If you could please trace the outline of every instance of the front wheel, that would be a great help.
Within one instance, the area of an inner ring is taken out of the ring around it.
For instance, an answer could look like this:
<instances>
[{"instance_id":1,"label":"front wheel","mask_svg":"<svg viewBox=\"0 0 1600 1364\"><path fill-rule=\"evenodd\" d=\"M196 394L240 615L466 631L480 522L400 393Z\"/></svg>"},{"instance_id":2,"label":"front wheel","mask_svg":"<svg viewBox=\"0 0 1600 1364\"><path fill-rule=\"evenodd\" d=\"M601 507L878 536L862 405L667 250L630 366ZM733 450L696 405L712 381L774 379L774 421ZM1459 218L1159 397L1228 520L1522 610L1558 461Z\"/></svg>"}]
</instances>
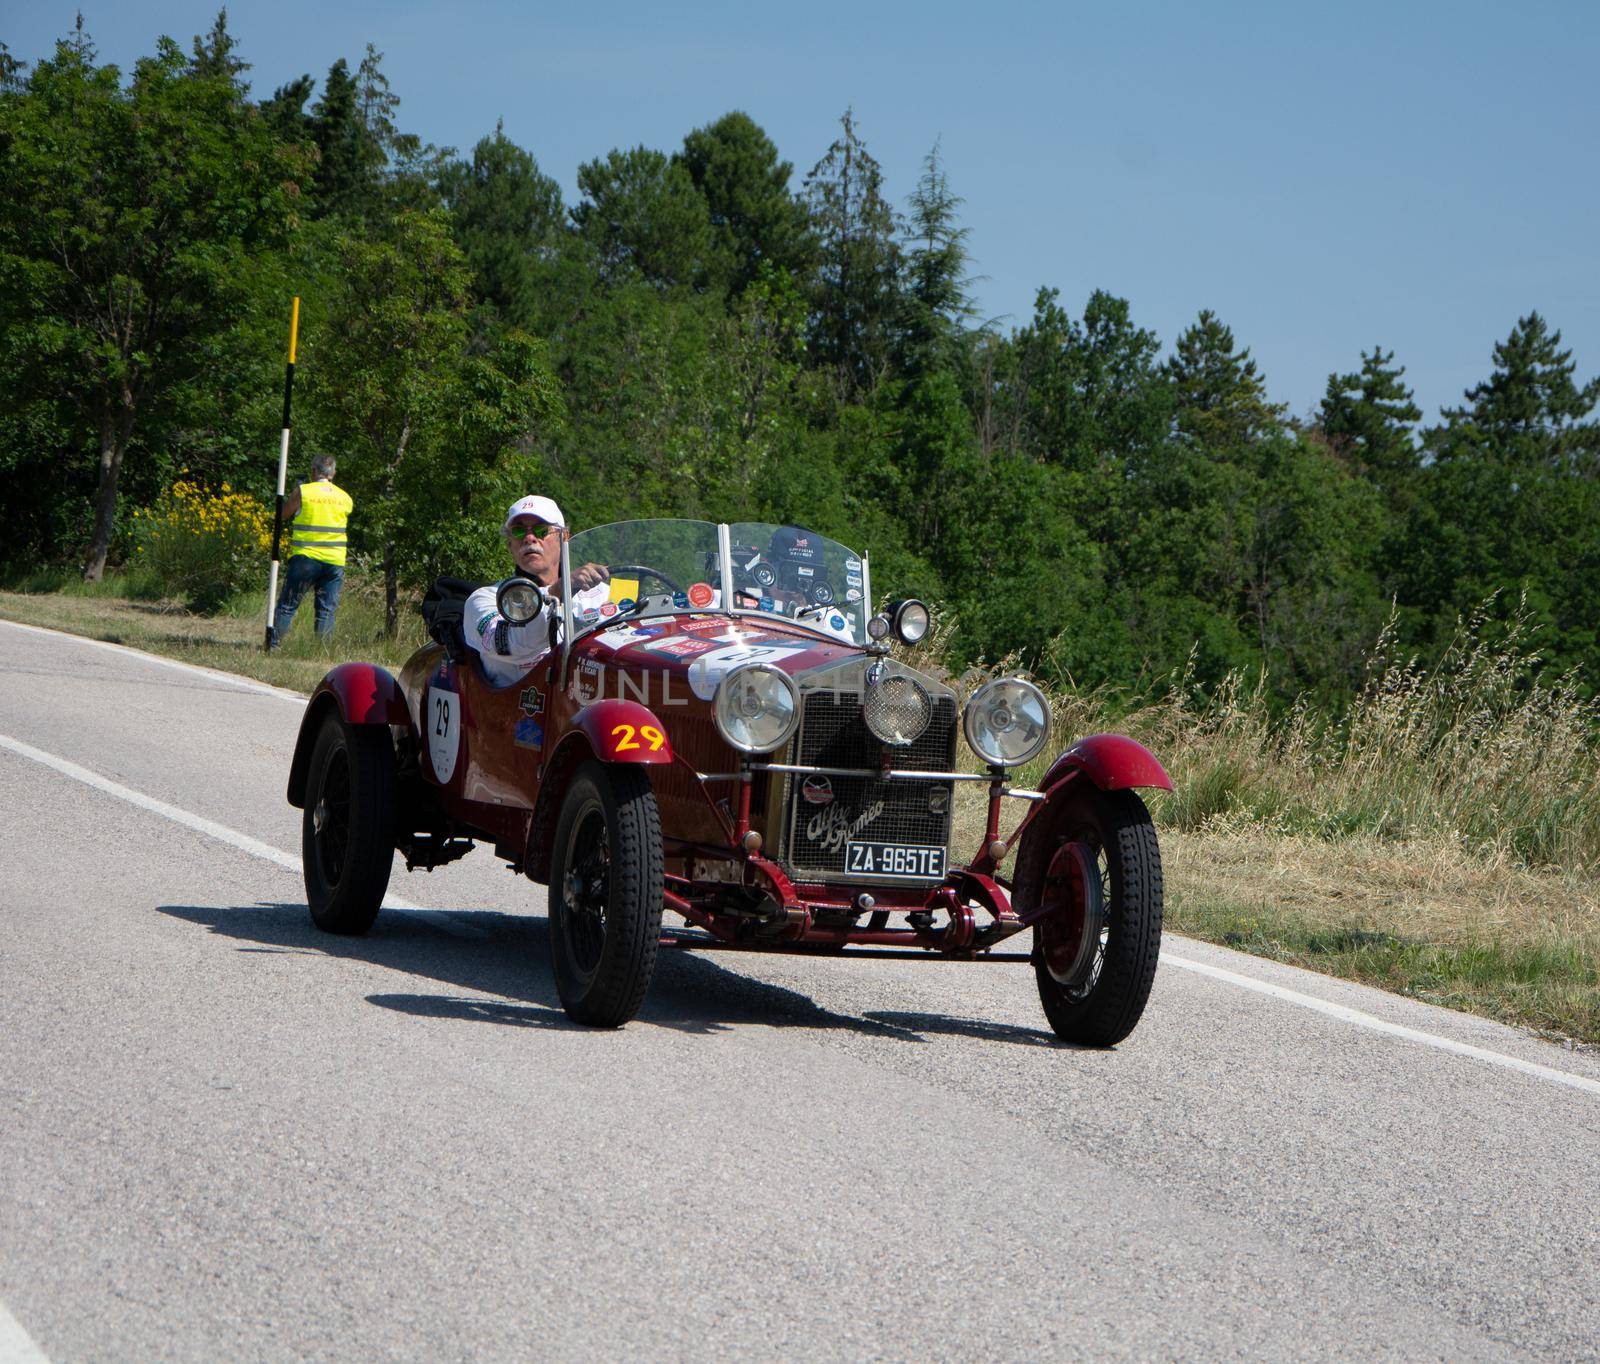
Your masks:
<instances>
[{"instance_id":1,"label":"front wheel","mask_svg":"<svg viewBox=\"0 0 1600 1364\"><path fill-rule=\"evenodd\" d=\"M370 928L384 899L393 863L396 822L396 782L394 756L387 727L347 726L339 715L331 712L324 720L312 751L302 823L303 874L311 917L319 928L334 933L361 934Z\"/></svg>"},{"instance_id":2,"label":"front wheel","mask_svg":"<svg viewBox=\"0 0 1600 1364\"><path fill-rule=\"evenodd\" d=\"M1034 925L1033 963L1043 1008L1055 1033L1064 1040L1101 1047L1117 1044L1133 1031L1149 998L1159 954L1163 908L1162 870L1154 824L1142 800L1132 791L1101 792L1087 785L1069 794L1030 827L1019 850L1016 889L1019 906L1048 905L1047 914Z\"/></svg>"},{"instance_id":3,"label":"front wheel","mask_svg":"<svg viewBox=\"0 0 1600 1364\"><path fill-rule=\"evenodd\" d=\"M578 1023L617 1028L635 1016L644 999L656 959L663 908L663 863L659 813L650 783L640 768L587 762L579 769L566 793L557 825L549 897L552 958L558 994L567 1015Z\"/></svg>"}]
</instances>

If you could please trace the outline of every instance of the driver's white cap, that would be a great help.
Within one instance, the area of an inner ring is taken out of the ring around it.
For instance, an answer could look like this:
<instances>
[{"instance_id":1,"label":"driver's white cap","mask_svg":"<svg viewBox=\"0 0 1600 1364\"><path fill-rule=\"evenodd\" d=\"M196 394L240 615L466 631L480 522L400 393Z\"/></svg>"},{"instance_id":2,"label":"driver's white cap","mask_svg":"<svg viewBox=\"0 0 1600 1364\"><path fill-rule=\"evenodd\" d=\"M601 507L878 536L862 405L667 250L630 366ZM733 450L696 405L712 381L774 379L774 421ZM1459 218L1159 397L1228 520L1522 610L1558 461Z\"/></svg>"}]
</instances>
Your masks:
<instances>
[{"instance_id":1,"label":"driver's white cap","mask_svg":"<svg viewBox=\"0 0 1600 1364\"><path fill-rule=\"evenodd\" d=\"M530 495L522 498L512 504L507 513L503 526L503 531L508 531L513 521L519 516L537 517L547 523L565 529L565 523L563 515L558 505L550 498L537 495Z\"/></svg>"}]
</instances>

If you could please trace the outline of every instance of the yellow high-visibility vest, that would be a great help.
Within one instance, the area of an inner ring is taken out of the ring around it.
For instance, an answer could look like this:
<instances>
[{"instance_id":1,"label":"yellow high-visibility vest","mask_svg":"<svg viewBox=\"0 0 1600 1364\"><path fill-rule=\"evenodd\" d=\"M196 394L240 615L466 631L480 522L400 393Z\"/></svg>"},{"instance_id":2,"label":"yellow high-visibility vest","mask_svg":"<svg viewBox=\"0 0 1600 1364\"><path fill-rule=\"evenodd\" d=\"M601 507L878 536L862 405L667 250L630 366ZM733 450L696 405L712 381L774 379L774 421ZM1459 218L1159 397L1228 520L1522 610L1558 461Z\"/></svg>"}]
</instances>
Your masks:
<instances>
[{"instance_id":1,"label":"yellow high-visibility vest","mask_svg":"<svg viewBox=\"0 0 1600 1364\"><path fill-rule=\"evenodd\" d=\"M346 528L353 501L347 493L330 482L318 480L300 485L301 505L291 524L290 553L343 567L346 561L347 536Z\"/></svg>"}]
</instances>

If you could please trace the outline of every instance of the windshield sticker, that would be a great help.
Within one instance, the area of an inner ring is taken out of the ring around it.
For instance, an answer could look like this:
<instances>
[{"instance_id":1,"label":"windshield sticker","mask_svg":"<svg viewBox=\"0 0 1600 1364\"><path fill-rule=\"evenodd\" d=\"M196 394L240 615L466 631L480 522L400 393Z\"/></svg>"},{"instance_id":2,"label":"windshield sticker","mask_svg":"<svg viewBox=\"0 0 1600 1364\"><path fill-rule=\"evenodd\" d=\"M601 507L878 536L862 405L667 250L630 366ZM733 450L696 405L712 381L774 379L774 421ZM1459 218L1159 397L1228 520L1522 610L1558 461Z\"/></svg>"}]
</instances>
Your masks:
<instances>
[{"instance_id":1,"label":"windshield sticker","mask_svg":"<svg viewBox=\"0 0 1600 1364\"><path fill-rule=\"evenodd\" d=\"M617 607L618 611L625 614L633 609L636 604L636 600L632 597L624 597L617 602Z\"/></svg>"},{"instance_id":2,"label":"windshield sticker","mask_svg":"<svg viewBox=\"0 0 1600 1364\"><path fill-rule=\"evenodd\" d=\"M574 613L577 620L587 623L592 623L600 618L600 612L598 608L590 607L579 610Z\"/></svg>"},{"instance_id":3,"label":"windshield sticker","mask_svg":"<svg viewBox=\"0 0 1600 1364\"><path fill-rule=\"evenodd\" d=\"M598 613L601 618L609 618L617 614L618 608L616 602L608 601L600 605Z\"/></svg>"},{"instance_id":4,"label":"windshield sticker","mask_svg":"<svg viewBox=\"0 0 1600 1364\"><path fill-rule=\"evenodd\" d=\"M861 598L862 594L860 589L856 587L851 587L846 590L844 597L845 601L849 603L859 602Z\"/></svg>"},{"instance_id":5,"label":"windshield sticker","mask_svg":"<svg viewBox=\"0 0 1600 1364\"><path fill-rule=\"evenodd\" d=\"M859 559L851 557L845 559L844 564L847 572L858 573L861 569L862 565Z\"/></svg>"},{"instance_id":6,"label":"windshield sticker","mask_svg":"<svg viewBox=\"0 0 1600 1364\"><path fill-rule=\"evenodd\" d=\"M678 590L673 592L671 598L673 606L679 609L687 609L690 603L687 591Z\"/></svg>"},{"instance_id":7,"label":"windshield sticker","mask_svg":"<svg viewBox=\"0 0 1600 1364\"><path fill-rule=\"evenodd\" d=\"M783 659L805 652L805 647L775 647L767 645L738 645L717 648L692 662L689 667L688 678L694 694L704 700L712 699L722 678L733 669L748 664L774 664Z\"/></svg>"},{"instance_id":8,"label":"windshield sticker","mask_svg":"<svg viewBox=\"0 0 1600 1364\"><path fill-rule=\"evenodd\" d=\"M531 717L526 717L517 722L514 733L514 743L517 747L533 749L541 748L543 743L543 729L539 721Z\"/></svg>"},{"instance_id":9,"label":"windshield sticker","mask_svg":"<svg viewBox=\"0 0 1600 1364\"><path fill-rule=\"evenodd\" d=\"M715 641L689 636L676 636L641 644L640 649L654 654L680 658L690 658L698 656L718 647Z\"/></svg>"},{"instance_id":10,"label":"windshield sticker","mask_svg":"<svg viewBox=\"0 0 1600 1364\"><path fill-rule=\"evenodd\" d=\"M689 587L686 594L689 605L697 609L702 609L711 605L715 594L710 585L704 582L696 582Z\"/></svg>"},{"instance_id":11,"label":"windshield sticker","mask_svg":"<svg viewBox=\"0 0 1600 1364\"><path fill-rule=\"evenodd\" d=\"M615 651L636 643L659 636L665 632L665 624L642 626L612 626L594 636L597 643L604 645Z\"/></svg>"},{"instance_id":12,"label":"windshield sticker","mask_svg":"<svg viewBox=\"0 0 1600 1364\"><path fill-rule=\"evenodd\" d=\"M759 610L770 613L778 613L781 609L775 599L770 596L763 595L759 599Z\"/></svg>"}]
</instances>

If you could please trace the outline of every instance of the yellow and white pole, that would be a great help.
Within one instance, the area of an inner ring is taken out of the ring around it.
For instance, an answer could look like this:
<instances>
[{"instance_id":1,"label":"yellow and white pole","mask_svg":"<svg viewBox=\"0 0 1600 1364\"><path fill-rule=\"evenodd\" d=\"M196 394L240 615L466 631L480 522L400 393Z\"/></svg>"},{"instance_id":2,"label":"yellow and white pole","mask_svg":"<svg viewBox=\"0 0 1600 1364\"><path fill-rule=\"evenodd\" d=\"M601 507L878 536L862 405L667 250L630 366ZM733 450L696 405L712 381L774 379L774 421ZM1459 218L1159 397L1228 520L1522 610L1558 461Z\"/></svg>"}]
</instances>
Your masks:
<instances>
[{"instance_id":1,"label":"yellow and white pole","mask_svg":"<svg viewBox=\"0 0 1600 1364\"><path fill-rule=\"evenodd\" d=\"M284 393L280 452L279 456L266 614L265 648L270 650L274 642L274 622L279 576L279 559L286 486L287 461L290 440L292 392L295 367L300 300L297 295L293 300Z\"/></svg>"}]
</instances>

